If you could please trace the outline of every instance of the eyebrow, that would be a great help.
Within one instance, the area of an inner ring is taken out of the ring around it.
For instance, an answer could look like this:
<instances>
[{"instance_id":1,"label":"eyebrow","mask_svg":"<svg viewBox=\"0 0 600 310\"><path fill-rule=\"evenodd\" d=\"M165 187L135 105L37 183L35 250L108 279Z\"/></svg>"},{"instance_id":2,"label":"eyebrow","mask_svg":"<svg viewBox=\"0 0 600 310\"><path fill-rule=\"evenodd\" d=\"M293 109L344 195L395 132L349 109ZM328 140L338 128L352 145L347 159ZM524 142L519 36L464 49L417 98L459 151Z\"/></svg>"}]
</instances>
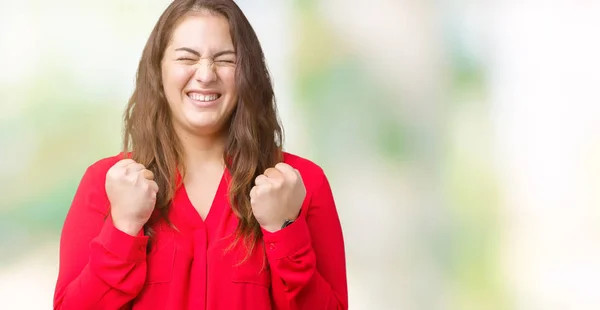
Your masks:
<instances>
[{"instance_id":1,"label":"eyebrow","mask_svg":"<svg viewBox=\"0 0 600 310\"><path fill-rule=\"evenodd\" d=\"M174 50L177 51L184 51L193 54L198 57L201 57L201 54L197 51L191 48L185 47L181 47ZM213 55L214 58L224 55L229 54L235 54L235 51L231 50L224 50L219 52L218 52Z\"/></svg>"}]
</instances>

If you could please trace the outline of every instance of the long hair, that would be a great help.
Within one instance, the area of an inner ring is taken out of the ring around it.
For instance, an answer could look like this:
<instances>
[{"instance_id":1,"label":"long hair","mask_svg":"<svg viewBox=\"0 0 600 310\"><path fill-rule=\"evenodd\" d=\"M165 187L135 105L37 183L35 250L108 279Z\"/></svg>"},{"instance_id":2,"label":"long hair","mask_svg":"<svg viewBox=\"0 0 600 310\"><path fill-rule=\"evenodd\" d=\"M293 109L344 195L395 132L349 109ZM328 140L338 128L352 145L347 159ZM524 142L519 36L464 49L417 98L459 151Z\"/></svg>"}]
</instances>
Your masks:
<instances>
[{"instance_id":1,"label":"long hair","mask_svg":"<svg viewBox=\"0 0 600 310\"><path fill-rule=\"evenodd\" d=\"M260 43L251 25L239 7L231 0L175 0L164 12L153 29L146 44L138 67L135 89L129 101L124 114L124 134L123 149L125 154L130 154L134 160L144 165L154 173L156 181L160 189L157 196L156 209L161 217L168 221L168 213L170 205L176 191L181 184L177 184L177 173L185 174L184 159L185 155L180 142L173 128L170 109L163 88L161 72L161 63L174 29L187 13L201 11L224 16L229 21L230 33L237 56L235 79L238 95L238 102L225 129L228 133L223 157L231 176L229 186L228 197L232 210L239 220L232 246L242 240L249 255L262 237L260 226L253 215L250 203L249 193L257 176L282 159L283 132L277 113L273 88ZM148 235L152 234L149 221L144 229Z\"/></svg>"}]
</instances>

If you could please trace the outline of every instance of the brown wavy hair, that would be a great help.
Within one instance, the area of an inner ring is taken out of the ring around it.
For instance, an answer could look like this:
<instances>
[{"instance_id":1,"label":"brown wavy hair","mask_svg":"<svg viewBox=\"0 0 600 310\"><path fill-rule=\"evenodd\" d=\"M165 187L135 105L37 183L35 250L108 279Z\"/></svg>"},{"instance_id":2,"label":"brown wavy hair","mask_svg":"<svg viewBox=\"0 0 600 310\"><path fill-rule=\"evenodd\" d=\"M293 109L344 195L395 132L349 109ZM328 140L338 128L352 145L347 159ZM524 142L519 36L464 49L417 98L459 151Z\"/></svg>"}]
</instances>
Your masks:
<instances>
[{"instance_id":1,"label":"brown wavy hair","mask_svg":"<svg viewBox=\"0 0 600 310\"><path fill-rule=\"evenodd\" d=\"M170 41L174 29L186 14L199 11L223 16L229 21L230 33L237 56L235 79L238 94L237 105L227 123L228 131L223 157L232 178L229 184L229 202L234 213L239 219L233 244L243 240L249 255L262 236L260 227L252 212L249 195L255 178L282 159L283 130L277 112L271 79L257 35L239 7L232 0L176 0L171 3L161 16L152 31L145 46L138 68L135 89L128 103L124 116L124 134L123 149L125 154L130 154L134 160L144 165L154 173L156 181L160 189L157 196L156 209L161 217L168 221L168 211L175 192L181 184L176 184L178 170L185 175L184 154L180 141L173 128L170 109L162 86L161 65L165 50ZM151 235L150 222L145 225L146 234Z\"/></svg>"}]
</instances>

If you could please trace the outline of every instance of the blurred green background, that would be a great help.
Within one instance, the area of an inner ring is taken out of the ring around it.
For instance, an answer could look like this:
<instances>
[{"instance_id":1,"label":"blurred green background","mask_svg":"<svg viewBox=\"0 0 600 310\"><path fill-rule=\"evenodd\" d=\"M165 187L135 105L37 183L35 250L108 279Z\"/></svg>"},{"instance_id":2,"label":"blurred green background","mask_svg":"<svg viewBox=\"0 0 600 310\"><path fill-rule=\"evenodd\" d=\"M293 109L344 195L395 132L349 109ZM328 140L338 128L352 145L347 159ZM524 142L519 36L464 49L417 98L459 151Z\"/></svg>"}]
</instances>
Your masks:
<instances>
[{"instance_id":1,"label":"blurred green background","mask_svg":"<svg viewBox=\"0 0 600 310\"><path fill-rule=\"evenodd\" d=\"M532 309L599 309L600 296L594 288L600 284L600 193L600 96L596 90L600 82L600 42L595 38L600 6L592 2L568 2L546 6L542 1L490 3L486 1L349 0L237 0L257 31L271 70L286 135L286 150L316 161L326 170L332 184L346 239L351 309L454 309L461 310ZM132 90L137 62L150 31L169 1L0 1L0 277L0 300L11 309L50 309L57 272L58 244L62 223L82 173L93 161L119 153L122 111Z\"/></svg>"}]
</instances>

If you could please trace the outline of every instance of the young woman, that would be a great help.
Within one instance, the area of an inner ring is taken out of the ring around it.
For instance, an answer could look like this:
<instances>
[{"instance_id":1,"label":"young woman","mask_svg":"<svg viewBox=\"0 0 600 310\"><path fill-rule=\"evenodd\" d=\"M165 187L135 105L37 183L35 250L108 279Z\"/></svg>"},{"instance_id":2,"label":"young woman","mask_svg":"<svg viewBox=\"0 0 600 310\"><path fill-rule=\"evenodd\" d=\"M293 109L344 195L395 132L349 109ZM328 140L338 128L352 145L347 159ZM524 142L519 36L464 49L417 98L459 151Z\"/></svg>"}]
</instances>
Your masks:
<instances>
[{"instance_id":1,"label":"young woman","mask_svg":"<svg viewBox=\"0 0 600 310\"><path fill-rule=\"evenodd\" d=\"M164 12L150 35L139 64L136 86L125 113L124 152L116 156L99 160L85 172L65 221L60 243L60 267L54 301L54 309L207 309L212 310L259 309L348 309L344 246L341 228L329 183L322 169L310 161L282 151L282 131L278 121L272 85L259 41L249 22L232 0L197 0L193 1L174 1Z\"/></svg>"}]
</instances>

